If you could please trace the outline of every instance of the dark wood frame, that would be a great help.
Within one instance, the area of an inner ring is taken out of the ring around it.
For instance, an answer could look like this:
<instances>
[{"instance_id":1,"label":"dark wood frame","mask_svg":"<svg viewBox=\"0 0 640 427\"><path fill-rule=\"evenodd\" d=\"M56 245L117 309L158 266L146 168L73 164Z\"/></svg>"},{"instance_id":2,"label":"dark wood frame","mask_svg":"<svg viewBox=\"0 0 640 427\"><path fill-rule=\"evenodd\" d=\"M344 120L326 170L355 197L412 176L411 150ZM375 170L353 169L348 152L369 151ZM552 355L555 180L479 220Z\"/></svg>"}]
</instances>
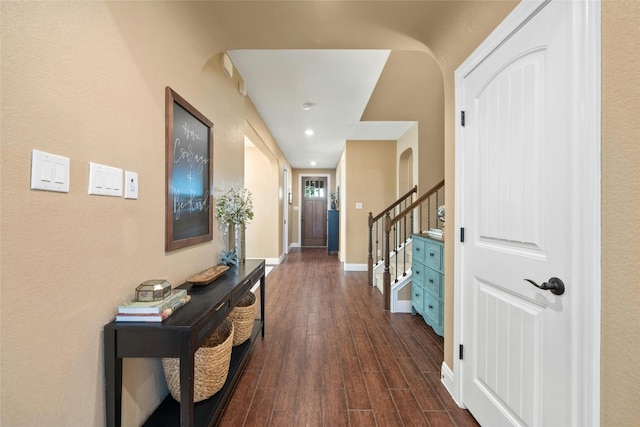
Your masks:
<instances>
[{"instance_id":1,"label":"dark wood frame","mask_svg":"<svg viewBox=\"0 0 640 427\"><path fill-rule=\"evenodd\" d=\"M211 197L213 190L213 123L209 120L188 102L169 87L165 88L165 140L166 150L165 161L166 183L165 224L165 251L170 251L212 240L213 236L213 223ZM174 152L176 137L174 126L174 103L177 104L196 120L206 127L206 141L202 142L206 147L207 154L205 160L208 166L203 169L208 175L208 185L202 210L206 211L208 218L207 232L174 240L174 181L174 169L175 157Z\"/></svg>"}]
</instances>

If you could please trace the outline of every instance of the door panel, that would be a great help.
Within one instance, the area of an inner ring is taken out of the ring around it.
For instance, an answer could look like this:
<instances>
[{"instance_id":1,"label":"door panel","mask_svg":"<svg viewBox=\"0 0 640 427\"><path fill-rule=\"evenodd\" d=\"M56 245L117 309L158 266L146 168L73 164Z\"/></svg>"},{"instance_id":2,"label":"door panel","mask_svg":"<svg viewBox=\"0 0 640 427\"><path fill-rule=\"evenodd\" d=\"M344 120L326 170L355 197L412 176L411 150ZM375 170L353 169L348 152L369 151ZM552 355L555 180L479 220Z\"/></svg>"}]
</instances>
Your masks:
<instances>
[{"instance_id":1,"label":"door panel","mask_svg":"<svg viewBox=\"0 0 640 427\"><path fill-rule=\"evenodd\" d=\"M302 177L302 191L303 197L302 206L303 210L302 215L302 246L326 246L327 242L327 181L325 177Z\"/></svg>"},{"instance_id":2,"label":"door panel","mask_svg":"<svg viewBox=\"0 0 640 427\"><path fill-rule=\"evenodd\" d=\"M544 308L535 302L525 299L506 291L504 286L499 286L476 279L474 292L477 296L477 314L474 335L482 338L478 343L475 356L476 372L475 385L504 412L509 413L512 418L522 420L525 425L534 425L533 414L539 412L540 401L536 397L540 392L540 382L543 372L541 361L540 347L536 345L541 341L542 319ZM508 347L508 351L503 350Z\"/></svg>"},{"instance_id":3,"label":"door panel","mask_svg":"<svg viewBox=\"0 0 640 427\"><path fill-rule=\"evenodd\" d=\"M461 271L464 357L463 402L482 425L562 426L571 424L572 358L571 336L573 292L571 238L578 213L572 204L576 181L572 179L571 125L572 121L571 90L571 7L565 2L551 1L473 69L464 79L465 105L463 211L466 238L462 248L464 262ZM569 288L564 295L556 295L536 288L523 279L531 279L542 284L551 277L560 277Z\"/></svg>"},{"instance_id":4,"label":"door panel","mask_svg":"<svg viewBox=\"0 0 640 427\"><path fill-rule=\"evenodd\" d=\"M536 251L540 249L541 232L540 227L541 186L544 169L542 162L542 145L536 143L541 136L536 130L543 130L543 95L544 85L543 72L546 49L540 49L523 55L499 70L476 97L475 107L471 115L478 120L478 149L477 170L478 188L477 197L479 234L482 241L507 248L517 247L526 251Z\"/></svg>"}]
</instances>

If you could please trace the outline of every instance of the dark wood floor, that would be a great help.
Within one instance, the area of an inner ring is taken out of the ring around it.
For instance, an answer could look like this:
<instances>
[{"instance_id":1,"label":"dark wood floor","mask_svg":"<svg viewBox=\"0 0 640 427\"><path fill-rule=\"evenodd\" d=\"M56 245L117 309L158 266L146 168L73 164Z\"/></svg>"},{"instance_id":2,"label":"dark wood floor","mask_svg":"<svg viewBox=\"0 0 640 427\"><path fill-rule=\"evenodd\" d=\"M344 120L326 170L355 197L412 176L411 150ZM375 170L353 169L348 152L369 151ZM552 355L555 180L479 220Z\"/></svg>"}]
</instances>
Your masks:
<instances>
[{"instance_id":1,"label":"dark wood floor","mask_svg":"<svg viewBox=\"0 0 640 427\"><path fill-rule=\"evenodd\" d=\"M367 272L343 272L336 256L328 256L325 249L296 249L289 254L284 262L273 269L266 279L265 338L258 341L222 419L221 426L478 426L471 414L457 407L440 381L440 369L443 358L443 340L426 325L421 317L408 314L391 314L382 310L382 297L378 290L367 285Z\"/></svg>"}]
</instances>

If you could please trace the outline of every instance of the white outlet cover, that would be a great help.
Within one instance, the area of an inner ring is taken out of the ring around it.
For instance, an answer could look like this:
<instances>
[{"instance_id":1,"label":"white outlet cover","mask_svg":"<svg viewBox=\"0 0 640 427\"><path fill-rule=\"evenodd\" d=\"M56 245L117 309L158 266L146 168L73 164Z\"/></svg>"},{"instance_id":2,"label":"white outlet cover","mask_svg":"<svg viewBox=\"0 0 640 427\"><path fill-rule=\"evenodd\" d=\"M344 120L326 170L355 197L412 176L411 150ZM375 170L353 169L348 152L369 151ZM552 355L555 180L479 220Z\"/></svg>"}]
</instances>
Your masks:
<instances>
[{"instance_id":1,"label":"white outlet cover","mask_svg":"<svg viewBox=\"0 0 640 427\"><path fill-rule=\"evenodd\" d=\"M138 174L135 172L125 171L125 185L124 194L126 199L138 199Z\"/></svg>"}]
</instances>

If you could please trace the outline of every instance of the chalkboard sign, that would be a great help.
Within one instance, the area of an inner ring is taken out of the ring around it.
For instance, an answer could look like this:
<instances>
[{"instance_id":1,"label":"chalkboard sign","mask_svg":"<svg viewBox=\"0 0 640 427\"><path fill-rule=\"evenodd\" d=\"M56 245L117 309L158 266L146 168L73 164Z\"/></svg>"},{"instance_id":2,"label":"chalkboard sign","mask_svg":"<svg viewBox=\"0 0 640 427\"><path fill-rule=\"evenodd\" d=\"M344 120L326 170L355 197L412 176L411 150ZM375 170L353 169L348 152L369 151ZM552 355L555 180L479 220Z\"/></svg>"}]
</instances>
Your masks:
<instances>
[{"instance_id":1,"label":"chalkboard sign","mask_svg":"<svg viewBox=\"0 0 640 427\"><path fill-rule=\"evenodd\" d=\"M165 126L166 130L166 226L165 250L170 251L206 241L212 240L212 213L210 207L210 196L212 192L213 162L213 123L168 86L166 92Z\"/></svg>"}]
</instances>

